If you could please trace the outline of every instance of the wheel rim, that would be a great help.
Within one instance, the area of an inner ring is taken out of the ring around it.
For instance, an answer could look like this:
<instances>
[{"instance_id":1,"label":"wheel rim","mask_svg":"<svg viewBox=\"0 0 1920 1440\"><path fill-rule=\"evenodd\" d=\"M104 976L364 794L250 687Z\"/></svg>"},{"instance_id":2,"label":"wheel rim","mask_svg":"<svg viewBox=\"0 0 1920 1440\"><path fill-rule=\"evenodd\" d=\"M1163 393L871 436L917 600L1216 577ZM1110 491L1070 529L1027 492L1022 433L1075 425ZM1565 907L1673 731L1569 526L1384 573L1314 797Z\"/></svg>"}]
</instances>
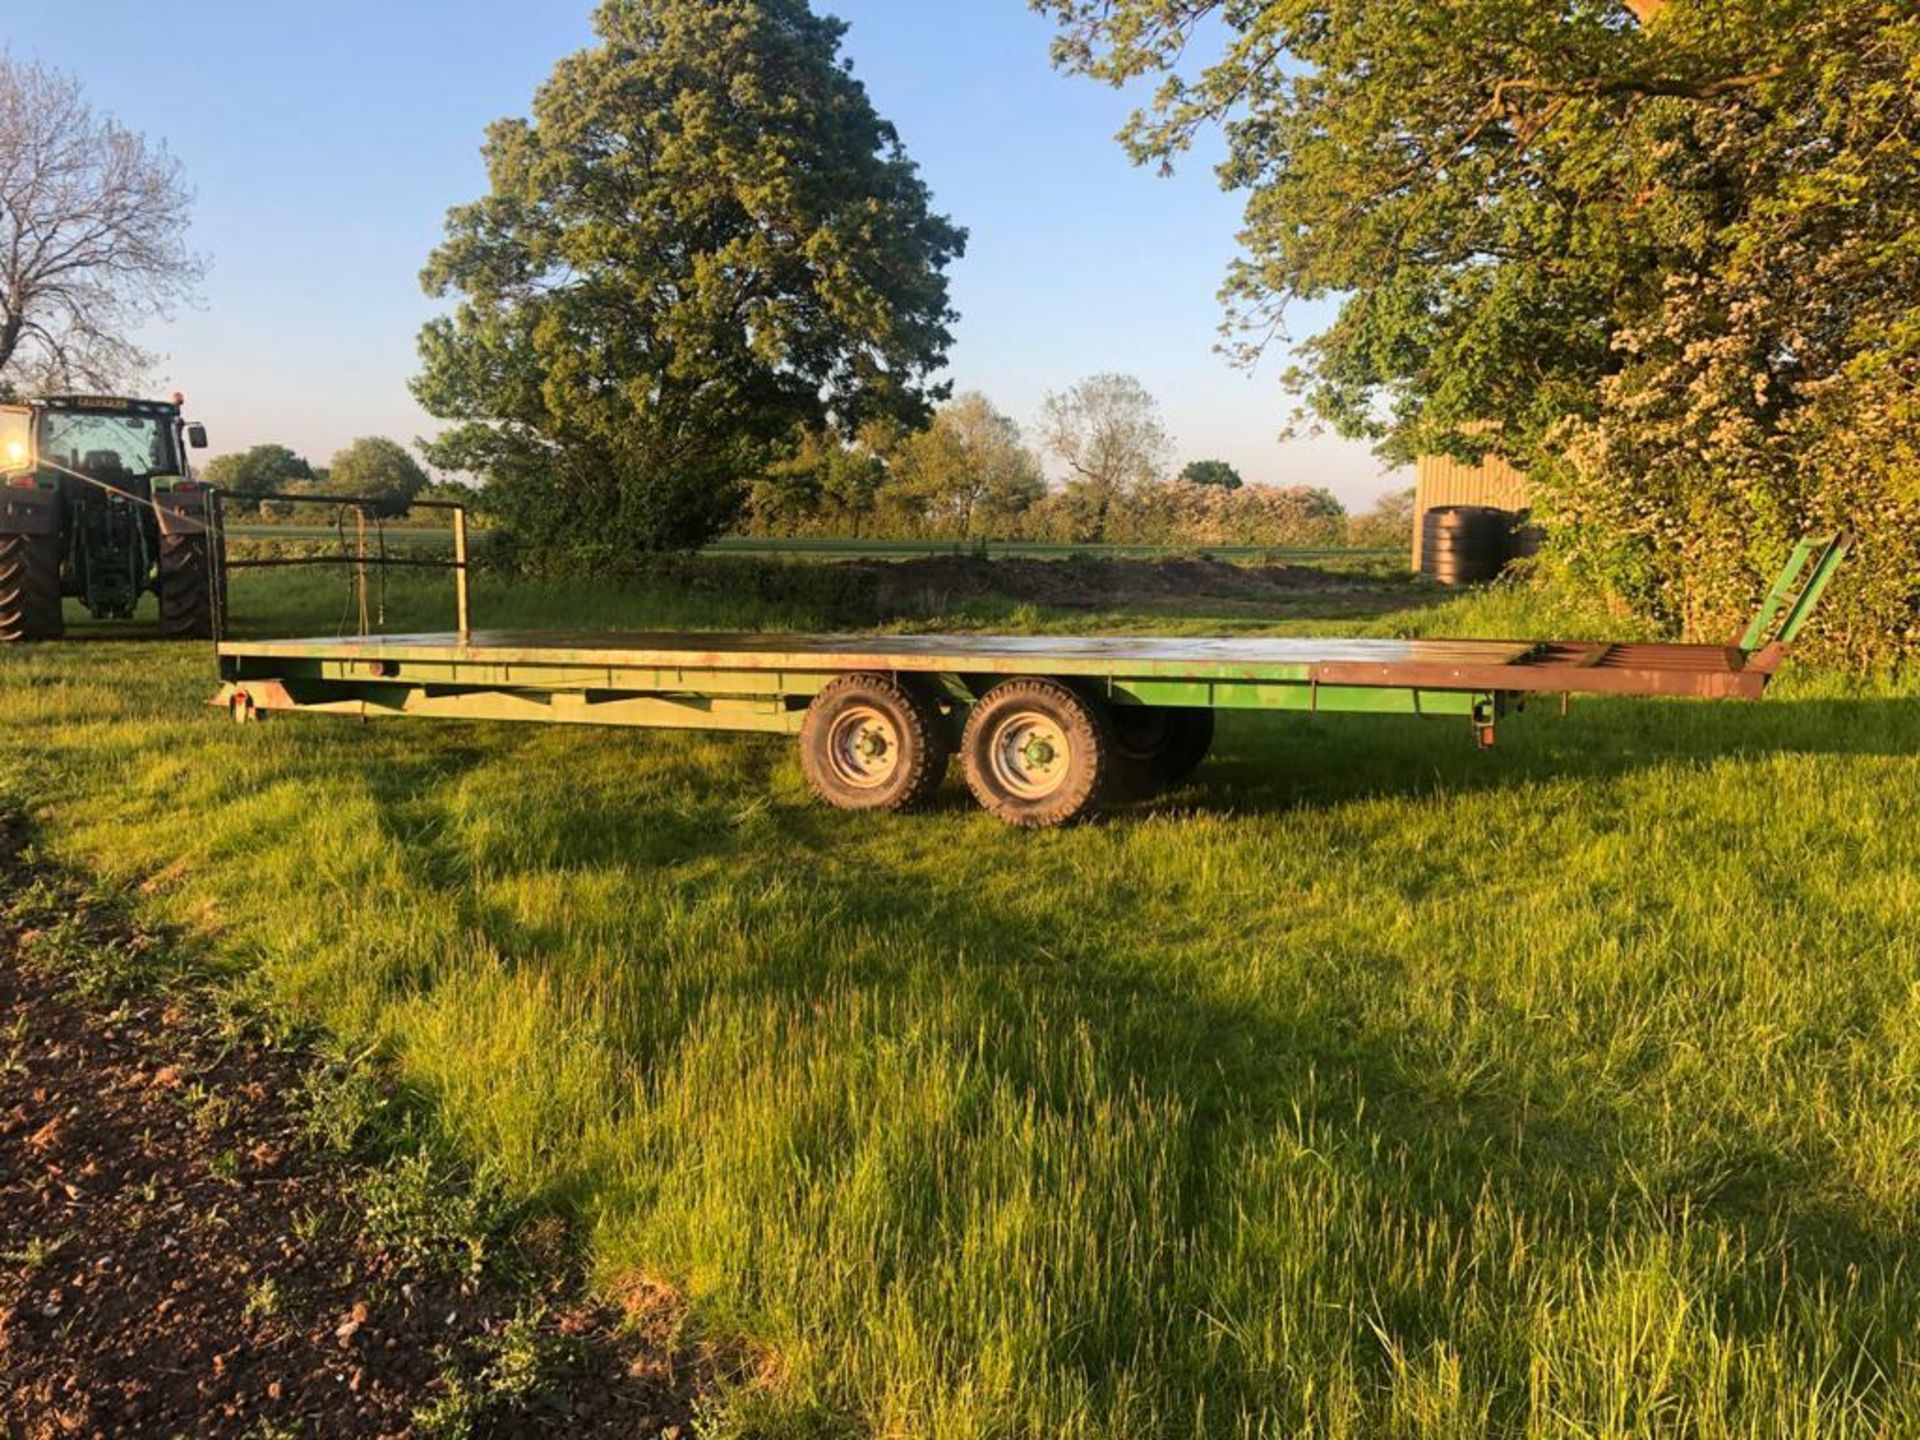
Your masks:
<instances>
[{"instance_id":1,"label":"wheel rim","mask_svg":"<svg viewBox=\"0 0 1920 1440\"><path fill-rule=\"evenodd\" d=\"M836 779L848 787L859 790L878 790L889 784L898 772L902 758L899 730L892 720L875 707L859 705L848 708L835 718L828 734L827 754L830 767Z\"/></svg>"},{"instance_id":2,"label":"wheel rim","mask_svg":"<svg viewBox=\"0 0 1920 1440\"><path fill-rule=\"evenodd\" d=\"M1037 711L1020 711L1002 718L989 737L988 754L989 766L997 784L1010 794L1026 801L1050 797L1065 785L1072 770L1074 757L1072 745L1063 727L1055 719Z\"/></svg>"}]
</instances>

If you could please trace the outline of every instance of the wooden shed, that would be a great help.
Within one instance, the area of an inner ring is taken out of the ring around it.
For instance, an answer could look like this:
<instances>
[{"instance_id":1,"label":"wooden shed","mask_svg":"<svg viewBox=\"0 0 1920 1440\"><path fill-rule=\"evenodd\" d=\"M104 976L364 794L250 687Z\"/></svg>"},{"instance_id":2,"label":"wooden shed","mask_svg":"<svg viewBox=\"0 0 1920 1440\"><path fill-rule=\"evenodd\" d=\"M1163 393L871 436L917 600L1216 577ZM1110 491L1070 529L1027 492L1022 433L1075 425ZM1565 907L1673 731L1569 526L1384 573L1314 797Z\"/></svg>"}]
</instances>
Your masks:
<instances>
[{"instance_id":1,"label":"wooden shed","mask_svg":"<svg viewBox=\"0 0 1920 1440\"><path fill-rule=\"evenodd\" d=\"M1526 475L1498 456L1488 456L1480 465L1467 465L1446 456L1423 456L1418 463L1413 542L1413 568L1417 573L1422 568L1425 519L1431 509L1452 506L1484 506L1517 512L1531 507L1531 487Z\"/></svg>"}]
</instances>

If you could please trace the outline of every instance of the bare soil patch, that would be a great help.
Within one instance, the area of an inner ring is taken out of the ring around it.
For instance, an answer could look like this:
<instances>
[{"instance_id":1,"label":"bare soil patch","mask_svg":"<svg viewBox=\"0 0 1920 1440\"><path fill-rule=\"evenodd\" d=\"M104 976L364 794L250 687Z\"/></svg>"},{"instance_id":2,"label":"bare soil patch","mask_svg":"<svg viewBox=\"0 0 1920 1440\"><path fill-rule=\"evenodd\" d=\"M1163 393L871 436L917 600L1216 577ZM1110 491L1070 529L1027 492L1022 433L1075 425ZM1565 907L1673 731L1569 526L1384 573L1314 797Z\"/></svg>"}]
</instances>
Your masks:
<instances>
[{"instance_id":1,"label":"bare soil patch","mask_svg":"<svg viewBox=\"0 0 1920 1440\"><path fill-rule=\"evenodd\" d=\"M42 878L20 860L19 830L0 817L0 1431L11 1437L142 1436L687 1435L705 1361L658 1331L658 1300L634 1318L585 1298L558 1236L536 1224L511 1239L513 1266L484 1263L369 1225L370 1195L404 1209L412 1170L350 1159L317 1139L301 1101L316 1058L248 1032L189 994L133 982L163 943L69 889L70 915L20 919L18 897Z\"/></svg>"}]
</instances>

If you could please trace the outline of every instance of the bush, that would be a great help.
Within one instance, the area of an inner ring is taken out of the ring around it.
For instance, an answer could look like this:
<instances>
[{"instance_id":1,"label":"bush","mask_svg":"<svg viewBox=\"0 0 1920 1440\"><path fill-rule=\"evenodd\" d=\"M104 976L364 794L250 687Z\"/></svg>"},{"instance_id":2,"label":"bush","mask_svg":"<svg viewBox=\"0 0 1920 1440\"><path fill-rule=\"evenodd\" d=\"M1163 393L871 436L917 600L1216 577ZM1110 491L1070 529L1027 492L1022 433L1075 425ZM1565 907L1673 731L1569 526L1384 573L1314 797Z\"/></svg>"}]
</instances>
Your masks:
<instances>
[{"instance_id":1,"label":"bush","mask_svg":"<svg viewBox=\"0 0 1920 1440\"><path fill-rule=\"evenodd\" d=\"M1108 543L1190 546L1248 546L1282 548L1338 547L1346 542L1347 516L1339 501L1324 489L1254 485L1235 490L1183 481L1150 485L1114 501L1107 512L1102 540Z\"/></svg>"},{"instance_id":2,"label":"bush","mask_svg":"<svg viewBox=\"0 0 1920 1440\"><path fill-rule=\"evenodd\" d=\"M1347 543L1357 549L1396 549L1410 552L1413 544L1416 503L1416 492L1410 488L1383 496L1372 512L1350 519L1347 531Z\"/></svg>"}]
</instances>

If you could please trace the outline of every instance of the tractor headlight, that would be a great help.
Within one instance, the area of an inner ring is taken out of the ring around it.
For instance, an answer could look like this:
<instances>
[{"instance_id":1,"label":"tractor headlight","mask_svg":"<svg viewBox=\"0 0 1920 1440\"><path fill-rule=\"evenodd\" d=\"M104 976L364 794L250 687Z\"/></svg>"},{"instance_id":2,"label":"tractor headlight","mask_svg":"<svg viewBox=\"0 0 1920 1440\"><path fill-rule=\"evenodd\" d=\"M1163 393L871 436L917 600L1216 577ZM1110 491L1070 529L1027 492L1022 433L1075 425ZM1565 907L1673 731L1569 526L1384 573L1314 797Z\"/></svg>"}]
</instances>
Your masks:
<instances>
[{"instance_id":1,"label":"tractor headlight","mask_svg":"<svg viewBox=\"0 0 1920 1440\"><path fill-rule=\"evenodd\" d=\"M17 439L8 440L5 448L6 462L9 466L16 467L25 465L28 459L29 450L25 441Z\"/></svg>"}]
</instances>

